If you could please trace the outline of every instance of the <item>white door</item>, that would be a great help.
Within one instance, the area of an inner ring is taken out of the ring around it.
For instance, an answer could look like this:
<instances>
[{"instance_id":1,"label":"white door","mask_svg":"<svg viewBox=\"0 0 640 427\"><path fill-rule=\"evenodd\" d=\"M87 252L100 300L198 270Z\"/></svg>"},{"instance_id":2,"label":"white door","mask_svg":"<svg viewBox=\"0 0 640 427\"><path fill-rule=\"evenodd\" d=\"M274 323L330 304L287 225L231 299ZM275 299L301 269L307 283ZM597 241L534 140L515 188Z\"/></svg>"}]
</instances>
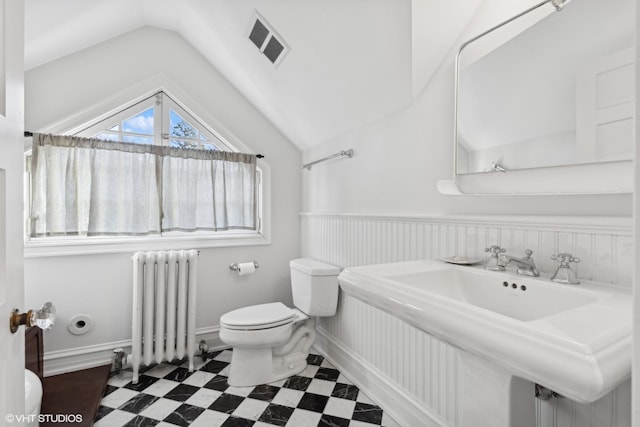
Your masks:
<instances>
[{"instance_id":1,"label":"white door","mask_svg":"<svg viewBox=\"0 0 640 427\"><path fill-rule=\"evenodd\" d=\"M634 112L635 52L632 47L601 58L591 64L585 64L576 74L576 127L577 147L581 162L596 162L626 160L633 158Z\"/></svg>"},{"instance_id":2,"label":"white door","mask_svg":"<svg viewBox=\"0 0 640 427\"><path fill-rule=\"evenodd\" d=\"M24 327L20 327L17 333L12 334L9 329L9 318L13 307L24 311L23 271L23 135L24 119L23 115L24 93L23 38L24 16L22 1L0 0L0 425L13 426L22 424L11 417L24 415Z\"/></svg>"}]
</instances>

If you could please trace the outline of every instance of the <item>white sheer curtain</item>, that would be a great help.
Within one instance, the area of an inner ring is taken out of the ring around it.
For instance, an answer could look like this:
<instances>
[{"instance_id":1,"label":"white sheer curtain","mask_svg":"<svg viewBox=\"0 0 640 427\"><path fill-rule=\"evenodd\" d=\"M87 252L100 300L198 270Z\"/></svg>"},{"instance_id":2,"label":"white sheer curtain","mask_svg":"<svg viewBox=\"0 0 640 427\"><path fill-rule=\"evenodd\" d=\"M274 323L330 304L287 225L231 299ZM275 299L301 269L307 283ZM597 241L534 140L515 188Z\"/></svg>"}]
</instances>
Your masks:
<instances>
[{"instance_id":1,"label":"white sheer curtain","mask_svg":"<svg viewBox=\"0 0 640 427\"><path fill-rule=\"evenodd\" d=\"M248 154L174 148L114 142L68 136L34 134L32 157L31 237L85 235L147 235L173 230L191 231L198 230L256 229L256 156Z\"/></svg>"},{"instance_id":2,"label":"white sheer curtain","mask_svg":"<svg viewBox=\"0 0 640 427\"><path fill-rule=\"evenodd\" d=\"M246 154L214 151L179 150L184 152L166 156L163 160L163 209L162 230L168 231L256 229L256 207L255 156ZM182 157L176 154L193 155L189 157Z\"/></svg>"}]
</instances>

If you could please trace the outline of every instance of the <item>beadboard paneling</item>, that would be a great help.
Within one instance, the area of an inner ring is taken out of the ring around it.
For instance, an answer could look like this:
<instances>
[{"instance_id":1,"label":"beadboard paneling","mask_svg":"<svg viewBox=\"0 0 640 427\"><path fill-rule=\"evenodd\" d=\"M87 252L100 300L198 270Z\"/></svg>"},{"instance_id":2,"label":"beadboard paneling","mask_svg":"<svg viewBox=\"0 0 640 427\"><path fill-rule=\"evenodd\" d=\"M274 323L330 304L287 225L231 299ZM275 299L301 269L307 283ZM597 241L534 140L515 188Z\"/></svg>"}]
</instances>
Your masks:
<instances>
[{"instance_id":1,"label":"beadboard paneling","mask_svg":"<svg viewBox=\"0 0 640 427\"><path fill-rule=\"evenodd\" d=\"M578 278L630 288L633 263L631 218L458 216L396 216L345 214L303 213L302 218L302 256L315 258L342 267L458 255L485 258L484 248L497 243L516 256L531 248L541 274L552 275L556 264L549 257L559 252L569 252L582 259L576 267ZM459 399L456 378L457 363L454 348L397 319L341 292L341 306L336 317L323 319L318 324L325 333L378 368L388 381L428 408L430 413L452 426L457 426L456 409ZM553 399L547 402L536 401L537 425L544 427L630 427L630 387L628 382L591 405L582 405L566 399Z\"/></svg>"},{"instance_id":2,"label":"beadboard paneling","mask_svg":"<svg viewBox=\"0 0 640 427\"><path fill-rule=\"evenodd\" d=\"M543 274L552 275L557 264L549 257L560 252L569 252L582 259L576 266L578 278L630 288L633 257L631 218L589 218L590 222L581 217L537 218L450 216L398 217L346 214L326 214L304 213L302 217L302 254L343 267L459 255L477 258L485 258L484 248L496 243L507 249L508 254L522 257L525 249L531 249L538 268Z\"/></svg>"},{"instance_id":3,"label":"beadboard paneling","mask_svg":"<svg viewBox=\"0 0 640 427\"><path fill-rule=\"evenodd\" d=\"M459 387L458 380L458 359L455 348L437 339L393 316L342 292L337 316L317 319L320 332L343 345L373 366L395 387L400 389L417 401L420 406L424 406L435 419L444 421L445 425L454 426L458 425L457 419Z\"/></svg>"},{"instance_id":4,"label":"beadboard paneling","mask_svg":"<svg viewBox=\"0 0 640 427\"><path fill-rule=\"evenodd\" d=\"M547 401L536 401L536 412L540 427L631 427L631 400L630 379L610 393L592 404L588 405L577 403L568 399L560 398Z\"/></svg>"}]
</instances>

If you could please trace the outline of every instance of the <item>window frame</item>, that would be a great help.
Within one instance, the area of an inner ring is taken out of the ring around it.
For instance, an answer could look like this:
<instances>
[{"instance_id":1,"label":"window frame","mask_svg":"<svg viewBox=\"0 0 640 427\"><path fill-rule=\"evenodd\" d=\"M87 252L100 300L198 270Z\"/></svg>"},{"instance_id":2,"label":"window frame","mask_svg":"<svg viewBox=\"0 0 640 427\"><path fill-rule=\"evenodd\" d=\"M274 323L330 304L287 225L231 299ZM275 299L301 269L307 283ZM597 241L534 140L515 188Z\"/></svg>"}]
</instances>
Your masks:
<instances>
[{"instance_id":1,"label":"window frame","mask_svg":"<svg viewBox=\"0 0 640 427\"><path fill-rule=\"evenodd\" d=\"M153 95L149 97L128 106L123 106L122 110L113 114L108 117L87 126L83 129L79 131L69 132L70 134L89 138L101 133L109 133L109 129L104 126L108 126L107 122L114 122L121 123L128 118L134 117L150 108L154 107L154 130L153 135L135 134L144 137L150 137L154 139L154 144L157 144L156 137L159 133L160 116L156 107L156 101Z\"/></svg>"},{"instance_id":2,"label":"window frame","mask_svg":"<svg viewBox=\"0 0 640 427\"><path fill-rule=\"evenodd\" d=\"M166 232L158 235L140 236L82 236L42 237L34 238L29 235L29 216L31 199L30 190L31 179L30 162L31 148L30 139L25 138L24 218L25 222L24 237L25 257L36 257L129 252L139 250L205 248L270 245L270 169L267 163L259 158L257 167L258 209L258 222L256 230L203 231L187 232ZM49 129L42 132L46 132L86 136L96 135L107 128L105 122L119 120L119 122L146 110L156 102L155 96L159 94L163 97L162 108L156 108L154 118L154 136L160 135L162 145L169 142L170 138L162 138L169 131L169 123L162 129L163 120L155 120L159 109L162 114L172 108L207 137L215 146L224 145L221 149L239 152L238 145L246 152L251 152L222 126L220 132L214 130L212 126L204 124L213 121L213 126L219 127L218 123L210 118L201 119L194 111L183 104L165 88L162 87L121 105L91 120L86 121L65 131Z\"/></svg>"}]
</instances>

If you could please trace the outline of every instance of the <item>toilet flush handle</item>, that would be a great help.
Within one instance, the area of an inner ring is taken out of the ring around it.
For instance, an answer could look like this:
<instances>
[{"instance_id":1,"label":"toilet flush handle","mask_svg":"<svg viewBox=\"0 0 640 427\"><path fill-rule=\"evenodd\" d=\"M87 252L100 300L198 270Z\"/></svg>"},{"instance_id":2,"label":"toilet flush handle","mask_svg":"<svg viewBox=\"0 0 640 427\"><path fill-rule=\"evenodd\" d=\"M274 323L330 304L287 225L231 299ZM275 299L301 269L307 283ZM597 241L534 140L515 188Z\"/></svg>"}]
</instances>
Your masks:
<instances>
[{"instance_id":1,"label":"toilet flush handle","mask_svg":"<svg viewBox=\"0 0 640 427\"><path fill-rule=\"evenodd\" d=\"M17 332L19 326L24 325L28 327L37 326L44 330L47 330L52 328L55 322L56 311L54 305L50 302L46 302L40 309L34 310L30 310L25 313L20 313L19 309L14 309L10 316L10 331L13 333Z\"/></svg>"}]
</instances>

